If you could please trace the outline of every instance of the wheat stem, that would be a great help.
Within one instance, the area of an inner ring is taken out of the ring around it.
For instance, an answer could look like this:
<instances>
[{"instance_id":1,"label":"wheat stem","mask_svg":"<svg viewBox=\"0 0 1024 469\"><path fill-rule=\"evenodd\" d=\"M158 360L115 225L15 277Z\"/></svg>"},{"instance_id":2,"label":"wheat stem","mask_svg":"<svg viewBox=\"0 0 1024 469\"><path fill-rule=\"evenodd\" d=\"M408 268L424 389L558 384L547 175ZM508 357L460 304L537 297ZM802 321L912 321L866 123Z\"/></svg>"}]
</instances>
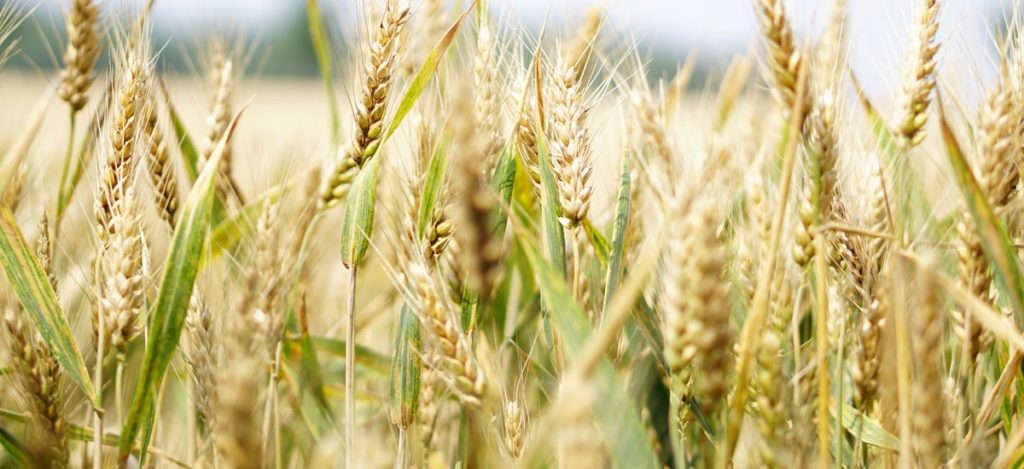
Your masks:
<instances>
[{"instance_id":1,"label":"wheat stem","mask_svg":"<svg viewBox=\"0 0 1024 469\"><path fill-rule=\"evenodd\" d=\"M347 309L347 320L345 389L345 415L346 419L345 428L345 445L346 467L355 467L355 434L356 430L355 419L355 345L355 317L357 274L357 265L350 267Z\"/></svg>"},{"instance_id":2,"label":"wheat stem","mask_svg":"<svg viewBox=\"0 0 1024 469\"><path fill-rule=\"evenodd\" d=\"M769 288L775 275L779 249L787 212L786 208L791 190L793 175L796 159L797 140L803 119L802 112L792 112L790 117L789 132L789 141L783 162L783 169L779 196L773 222L767 253L768 258L761 271L749 313L743 325L740 337L735 392L729 409L725 439L725 458L727 465L732 459L738 437L747 399L749 375L752 361L759 343L761 330L766 319L770 294ZM797 86L797 99L793 109L803 109L803 98L806 85L806 73L800 71Z\"/></svg>"}]
</instances>

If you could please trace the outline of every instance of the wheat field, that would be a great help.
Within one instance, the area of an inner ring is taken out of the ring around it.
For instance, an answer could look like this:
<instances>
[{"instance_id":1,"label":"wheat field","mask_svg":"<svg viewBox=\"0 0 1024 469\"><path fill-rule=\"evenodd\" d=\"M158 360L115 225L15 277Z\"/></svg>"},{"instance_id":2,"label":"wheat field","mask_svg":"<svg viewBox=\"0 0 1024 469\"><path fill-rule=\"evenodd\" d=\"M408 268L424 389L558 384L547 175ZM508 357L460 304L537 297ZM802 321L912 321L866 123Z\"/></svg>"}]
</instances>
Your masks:
<instances>
[{"instance_id":1,"label":"wheat field","mask_svg":"<svg viewBox=\"0 0 1024 469\"><path fill-rule=\"evenodd\" d=\"M758 31L757 47L703 77L693 54L660 78L631 32L616 30L599 3L579 22L534 30L478 2L364 0L344 42L316 0L305 4L321 80L265 81L249 73L248 45L236 37L212 35L193 46L194 73L165 73L152 25L153 0L105 5L101 0L63 0L58 71L0 70L0 358L0 444L3 467L402 468L557 467L561 468L1020 467L1024 462L1024 276L1024 24L1018 4L991 28L999 69L976 104L952 81L942 80L941 0L917 0L895 96L883 101L865 93L850 63L847 0L820 2L829 11L826 27L809 37L796 33L783 0L749 0ZM32 11L28 1L0 5L0 66L19 53L17 28Z\"/></svg>"}]
</instances>

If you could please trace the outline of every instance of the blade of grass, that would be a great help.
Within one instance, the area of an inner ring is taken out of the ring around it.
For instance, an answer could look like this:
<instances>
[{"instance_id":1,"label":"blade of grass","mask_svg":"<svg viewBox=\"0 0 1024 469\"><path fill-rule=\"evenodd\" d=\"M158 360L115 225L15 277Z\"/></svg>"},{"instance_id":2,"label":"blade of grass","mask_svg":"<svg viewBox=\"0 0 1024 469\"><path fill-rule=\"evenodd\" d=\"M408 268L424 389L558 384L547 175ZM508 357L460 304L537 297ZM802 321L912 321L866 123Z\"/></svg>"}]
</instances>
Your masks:
<instances>
[{"instance_id":1,"label":"blade of grass","mask_svg":"<svg viewBox=\"0 0 1024 469\"><path fill-rule=\"evenodd\" d=\"M1004 225L995 215L965 158L960 145L947 119L941 93L937 93L937 97L940 125L948 156L958 183L975 224L978 236L982 242L983 249L1002 288L1009 298L1019 325L1024 319L1024 290L1021 283L1022 277L1016 251Z\"/></svg>"},{"instance_id":2,"label":"blade of grass","mask_svg":"<svg viewBox=\"0 0 1024 469\"><path fill-rule=\"evenodd\" d=\"M164 100L180 150L188 177L191 182L195 182L198 176L198 151L182 119L173 104L166 85L162 79L159 81Z\"/></svg>"},{"instance_id":3,"label":"blade of grass","mask_svg":"<svg viewBox=\"0 0 1024 469\"><path fill-rule=\"evenodd\" d=\"M156 409L156 399L168 366L176 351L192 293L214 206L217 168L244 108L230 122L227 130L218 143L206 168L197 179L184 204L179 224L175 229L168 253L156 303L150 315L145 351L128 414L123 425L119 445L121 463L126 461L140 432L144 435L151 435ZM149 443L148 438L142 441L139 447L139 465L144 466Z\"/></svg>"},{"instance_id":4,"label":"blade of grass","mask_svg":"<svg viewBox=\"0 0 1024 469\"><path fill-rule=\"evenodd\" d=\"M0 428L0 446L2 446L6 455L11 461L15 463L16 467L31 467L28 455L24 447L17 439L14 435L4 428Z\"/></svg>"},{"instance_id":5,"label":"blade of grass","mask_svg":"<svg viewBox=\"0 0 1024 469\"><path fill-rule=\"evenodd\" d=\"M434 46L406 89L386 132L383 140L390 138L413 107L431 80L439 64L467 16L473 10L471 5L448 30Z\"/></svg>"},{"instance_id":6,"label":"blade of grass","mask_svg":"<svg viewBox=\"0 0 1024 469\"><path fill-rule=\"evenodd\" d=\"M356 344L356 362L359 366L378 373L385 375L390 371L390 358L370 348ZM346 358L346 341L320 336L313 335L309 337L311 342L319 351L338 358ZM294 338L291 342L295 342Z\"/></svg>"},{"instance_id":7,"label":"blade of grass","mask_svg":"<svg viewBox=\"0 0 1024 469\"><path fill-rule=\"evenodd\" d=\"M395 335L390 373L389 394L391 421L393 425L398 425L402 428L413 423L417 411L419 398L421 365L420 358L422 353L421 346L420 325L414 314L408 305L402 305L397 331Z\"/></svg>"},{"instance_id":8,"label":"blade of grass","mask_svg":"<svg viewBox=\"0 0 1024 469\"><path fill-rule=\"evenodd\" d=\"M446 142L442 140L433 151L428 168L428 172L424 180L421 198L417 221L417 234L423 236L429 222L434 213L438 198L440 195L444 180L444 176L447 165L447 146Z\"/></svg>"},{"instance_id":9,"label":"blade of grass","mask_svg":"<svg viewBox=\"0 0 1024 469\"><path fill-rule=\"evenodd\" d=\"M605 293L603 303L603 310L607 308L616 289L622 270L622 261L625 245L625 237L630 217L630 192L631 178L628 155L623 155L620 167L620 176L612 238L611 255L605 278Z\"/></svg>"},{"instance_id":10,"label":"blade of grass","mask_svg":"<svg viewBox=\"0 0 1024 469\"><path fill-rule=\"evenodd\" d=\"M286 187L282 184L271 188L253 200L249 201L247 205L216 225L211 232L208 244L209 249L204 249L200 264L201 268L218 259L223 253L231 250L242 240L251 233L260 214L266 203L274 203L278 201Z\"/></svg>"},{"instance_id":11,"label":"blade of grass","mask_svg":"<svg viewBox=\"0 0 1024 469\"><path fill-rule=\"evenodd\" d=\"M323 376L316 350L309 334L304 312L300 318L300 336L297 341L300 355L300 381L304 385L300 388L305 392L310 392L325 415L329 417L334 415L324 392Z\"/></svg>"},{"instance_id":12,"label":"blade of grass","mask_svg":"<svg viewBox=\"0 0 1024 469\"><path fill-rule=\"evenodd\" d=\"M361 169L355 179L345 203L346 207L341 228L341 259L346 268L351 268L360 264L367 254L373 227L377 182L378 178L379 158L374 158Z\"/></svg>"},{"instance_id":13,"label":"blade of grass","mask_svg":"<svg viewBox=\"0 0 1024 469\"><path fill-rule=\"evenodd\" d=\"M646 436L636 405L627 393L619 374L609 361L600 352L588 347L588 340L592 335L588 319L569 291L563 274L542 257L538 249L521 232L517 236L517 242L525 254L532 268L543 299L549 310L552 321L564 343L569 360L593 361L593 377L599 405L594 406L593 411L606 439L612 458L612 467L647 468L658 467L657 459Z\"/></svg>"},{"instance_id":14,"label":"blade of grass","mask_svg":"<svg viewBox=\"0 0 1024 469\"><path fill-rule=\"evenodd\" d=\"M333 80L333 64L331 58L330 44L322 14L318 0L307 0L307 14L310 37L320 73L326 91L327 101L331 124L331 137L332 147L337 147L339 141L340 121Z\"/></svg>"},{"instance_id":15,"label":"blade of grass","mask_svg":"<svg viewBox=\"0 0 1024 469\"><path fill-rule=\"evenodd\" d=\"M505 207L509 207L515 186L516 168L517 163L511 146L506 146L503 151L496 165L492 181L492 188L499 198L499 202L492 215L492 233L495 237L499 238L503 237L507 223L509 214Z\"/></svg>"},{"instance_id":16,"label":"blade of grass","mask_svg":"<svg viewBox=\"0 0 1024 469\"><path fill-rule=\"evenodd\" d=\"M537 127L536 132L542 187L541 202L543 237L547 258L558 272L564 277L567 275L567 264L565 254L565 235L562 225L558 220L559 210L556 185L547 148L546 139L542 130Z\"/></svg>"},{"instance_id":17,"label":"blade of grass","mask_svg":"<svg viewBox=\"0 0 1024 469\"><path fill-rule=\"evenodd\" d=\"M94 392L87 368L74 341L74 335L60 306L56 295L43 269L31 248L27 244L8 207L0 207L0 263L12 288L20 303L48 348L69 377L82 391L95 408L99 408L101 404Z\"/></svg>"},{"instance_id":18,"label":"blade of grass","mask_svg":"<svg viewBox=\"0 0 1024 469\"><path fill-rule=\"evenodd\" d=\"M590 242L599 263L602 268L607 268L612 248L606 237L595 227L589 218L583 219L583 227L588 239Z\"/></svg>"},{"instance_id":19,"label":"blade of grass","mask_svg":"<svg viewBox=\"0 0 1024 469\"><path fill-rule=\"evenodd\" d=\"M841 411L843 428L853 436L870 445L894 451L899 451L900 447L900 440L896 436L885 430L879 422L869 417L863 416L859 411L848 404L843 403ZM833 402L830 406L831 415L835 416L838 409Z\"/></svg>"}]
</instances>

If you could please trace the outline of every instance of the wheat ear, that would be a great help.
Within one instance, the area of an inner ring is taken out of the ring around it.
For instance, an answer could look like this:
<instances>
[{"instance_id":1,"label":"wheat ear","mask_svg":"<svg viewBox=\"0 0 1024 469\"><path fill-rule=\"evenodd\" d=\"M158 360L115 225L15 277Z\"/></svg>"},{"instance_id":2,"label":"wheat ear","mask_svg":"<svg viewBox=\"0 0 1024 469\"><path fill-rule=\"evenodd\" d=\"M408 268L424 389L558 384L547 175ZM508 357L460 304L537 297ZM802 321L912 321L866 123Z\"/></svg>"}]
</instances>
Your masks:
<instances>
[{"instance_id":1,"label":"wheat ear","mask_svg":"<svg viewBox=\"0 0 1024 469\"><path fill-rule=\"evenodd\" d=\"M370 44L370 56L364 67L364 81L355 110L355 119L356 127L350 150L351 157L356 164L361 166L376 155L383 136L384 117L397 58L400 53L398 43L409 16L409 6L400 6L397 2L389 0L385 8L383 16L375 36Z\"/></svg>"},{"instance_id":2,"label":"wheat ear","mask_svg":"<svg viewBox=\"0 0 1024 469\"><path fill-rule=\"evenodd\" d=\"M556 180L561 211L559 220L565 227L577 228L587 216L589 211L592 188L590 179L592 172L591 136L587 127L587 110L585 106L582 86L571 64L563 58L561 64L557 67L555 79L555 91L550 141L552 168Z\"/></svg>"},{"instance_id":3,"label":"wheat ear","mask_svg":"<svg viewBox=\"0 0 1024 469\"><path fill-rule=\"evenodd\" d=\"M170 154L159 117L157 103L151 91L146 97L146 105L144 109L144 124L142 128L142 133L147 142L146 163L155 198L154 202L162 220L173 230L175 226L179 201L177 182L173 163L170 159Z\"/></svg>"},{"instance_id":4,"label":"wheat ear","mask_svg":"<svg viewBox=\"0 0 1024 469\"><path fill-rule=\"evenodd\" d=\"M70 106L72 113L76 113L87 105L88 92L94 79L94 68L100 51L99 30L99 6L92 0L72 0L71 5L65 15L65 24L68 41L64 53L64 68L58 94Z\"/></svg>"},{"instance_id":5,"label":"wheat ear","mask_svg":"<svg viewBox=\"0 0 1024 469\"><path fill-rule=\"evenodd\" d=\"M6 338L15 378L15 383L21 397L28 400L31 420L38 445L37 456L43 459L50 467L67 467L69 460L68 435L68 426L65 417L64 400L60 390L61 371L54 357L46 346L35 336L22 318L22 313L18 308L9 306L5 310L3 320L6 331Z\"/></svg>"},{"instance_id":6,"label":"wheat ear","mask_svg":"<svg viewBox=\"0 0 1024 469\"><path fill-rule=\"evenodd\" d=\"M470 406L480 406L486 390L485 379L473 353L468 336L462 332L442 298L437 291L427 269L417 262L409 268L408 275L418 305L417 314L431 332L433 344L438 353L438 363L444 371L443 376L452 391L463 404Z\"/></svg>"},{"instance_id":7,"label":"wheat ear","mask_svg":"<svg viewBox=\"0 0 1024 469\"><path fill-rule=\"evenodd\" d=\"M946 442L945 406L941 404L945 399L943 384L943 324L941 311L942 303L939 294L941 288L935 277L935 272L939 267L932 261L926 261L920 266L921 290L922 294L919 307L911 319L914 333L911 343L915 375L912 383L913 395L913 446L923 467L941 467L946 458L943 453Z\"/></svg>"},{"instance_id":8,"label":"wheat ear","mask_svg":"<svg viewBox=\"0 0 1024 469\"><path fill-rule=\"evenodd\" d=\"M901 116L898 122L896 131L902 146L907 150L921 143L925 136L923 131L928 118L932 92L935 87L937 62L935 58L940 46L936 41L940 0L919 0L919 9L905 70L900 101Z\"/></svg>"},{"instance_id":9,"label":"wheat ear","mask_svg":"<svg viewBox=\"0 0 1024 469\"><path fill-rule=\"evenodd\" d=\"M810 105L810 100L805 96L798 99L797 94L798 90L797 83L805 61L804 54L795 42L791 26L782 0L756 0L761 24L762 33L767 43L769 58L769 70L772 77L772 93L785 113L791 112L798 101L804 103L804 108L799 111L804 113Z\"/></svg>"}]
</instances>

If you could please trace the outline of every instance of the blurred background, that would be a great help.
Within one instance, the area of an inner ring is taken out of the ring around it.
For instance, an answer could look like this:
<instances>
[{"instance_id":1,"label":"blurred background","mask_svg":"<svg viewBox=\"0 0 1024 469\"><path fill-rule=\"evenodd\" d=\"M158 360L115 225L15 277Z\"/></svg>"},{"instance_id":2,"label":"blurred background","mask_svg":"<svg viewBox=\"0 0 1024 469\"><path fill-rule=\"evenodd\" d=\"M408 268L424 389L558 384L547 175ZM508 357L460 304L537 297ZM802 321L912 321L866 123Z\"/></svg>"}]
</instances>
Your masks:
<instances>
[{"instance_id":1,"label":"blurred background","mask_svg":"<svg viewBox=\"0 0 1024 469\"><path fill-rule=\"evenodd\" d=\"M195 53L210 31L230 32L245 38L253 53L248 72L265 77L315 77L316 64L309 42L304 0L158 0L154 12L156 44L167 44L160 57L164 71L192 72ZM640 53L651 61L653 75L669 75L689 52L698 52L697 78L721 69L732 55L752 49L758 28L753 15L753 0L602 0L608 11L610 33L628 41L636 39ZM916 0L851 0L850 5L850 31L853 68L870 93L886 92L899 80L900 65ZM963 81L988 80L992 76L994 44L988 31L1001 26L1013 0L945 0L942 9L940 40L953 45L943 49L943 67L964 71ZM39 3L31 20L22 25L21 55L10 65L22 69L47 71L57 66L56 51L61 43L61 11L67 0L21 0L24 5ZM555 30L570 28L579 23L594 0L491 0L493 11L513 27L536 32L545 22ZM319 0L330 23L336 49L344 54L345 37L362 24L359 18L367 0ZM800 38L815 34L826 22L830 0L790 0L785 3ZM105 0L108 12L123 11L130 0ZM452 0L453 9L468 1ZM699 78L692 86L702 86ZM412 0L414 10L418 0Z\"/></svg>"},{"instance_id":2,"label":"blurred background","mask_svg":"<svg viewBox=\"0 0 1024 469\"><path fill-rule=\"evenodd\" d=\"M237 39L247 53L246 75L235 92L237 104L252 100L244 123L239 129L239 151L282 162L282 173L313 157L322 159L334 154L329 142L326 98L310 41L305 0L156 0L154 13L154 47L159 51L158 68L166 79L183 120L193 133L204 130L212 90L199 72L214 34ZM758 43L759 26L754 15L755 0L490 0L493 15L506 30L534 35L546 24L548 39L571 35L584 19L589 8L600 1L605 6L607 23L601 34L601 48L616 60L633 45L647 62L650 82L671 77L689 54L697 54L697 67L690 88L714 90L729 61L738 54L764 55ZM19 50L0 75L0 142L9 142L23 130L26 114L55 84L64 42L62 12L70 0L0 0L0 4L16 1L33 12L17 33ZM973 109L996 72L996 45L991 32L1005 28L1013 0L944 0L941 12L939 75L941 84L953 88L966 109ZM889 112L900 81L917 0L849 0L850 57L853 71L882 112ZM318 0L324 12L336 60L340 105L348 106L348 88L340 78L353 75L348 67L360 29L366 26L363 13L372 0ZM799 40L814 38L827 23L831 0L790 0L785 2ZM60 112L47 113L44 129L61 138L41 139L33 149L41 155L60 155L68 119ZM146 0L103 0L106 24L126 24L128 12L137 12ZM240 178L251 188L265 187L282 175L240 167ZM450 0L451 11L465 8L470 0ZM106 70L106 57L102 57L98 70ZM712 93L693 93L698 101ZM422 0L412 0L413 15ZM43 161L56 162L61 159L43 157ZM756 86L764 87L764 80L755 80Z\"/></svg>"}]
</instances>

